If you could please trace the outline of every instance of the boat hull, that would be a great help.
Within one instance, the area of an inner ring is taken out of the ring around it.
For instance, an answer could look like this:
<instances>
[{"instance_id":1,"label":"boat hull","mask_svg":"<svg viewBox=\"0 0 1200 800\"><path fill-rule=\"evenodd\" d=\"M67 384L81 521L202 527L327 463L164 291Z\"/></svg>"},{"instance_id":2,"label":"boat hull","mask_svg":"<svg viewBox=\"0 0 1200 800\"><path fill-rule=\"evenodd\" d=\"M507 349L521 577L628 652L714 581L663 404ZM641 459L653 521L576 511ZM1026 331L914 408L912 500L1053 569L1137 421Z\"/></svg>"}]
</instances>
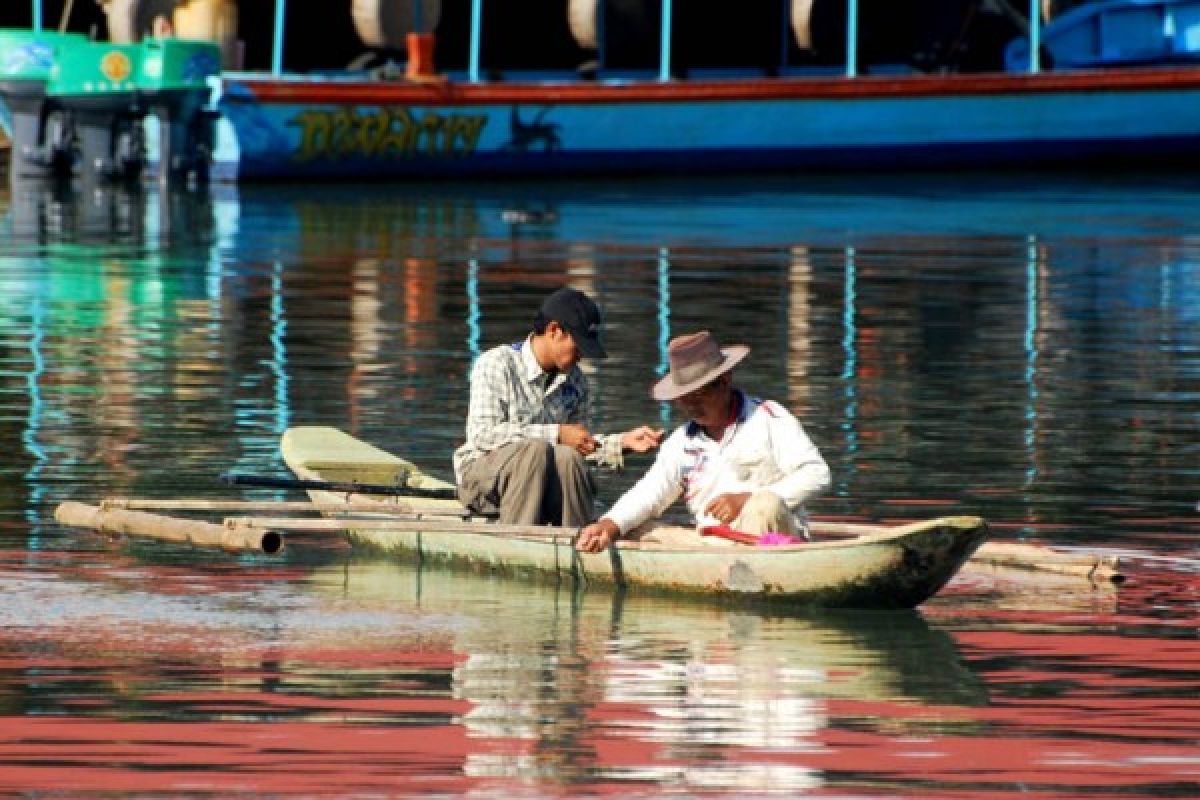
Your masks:
<instances>
[{"instance_id":1,"label":"boat hull","mask_svg":"<svg viewBox=\"0 0 1200 800\"><path fill-rule=\"evenodd\" d=\"M788 170L862 170L971 167L1172 162L1200 157L1200 67L1034 74L916 75L846 79L836 77L670 82L421 83L227 76L222 79L220 104L226 141L218 147L213 174L231 179L357 179Z\"/></svg>"},{"instance_id":2,"label":"boat hull","mask_svg":"<svg viewBox=\"0 0 1200 800\"><path fill-rule=\"evenodd\" d=\"M552 542L496 537L483 531L477 536L438 531L434 522L428 530L417 532L362 530L349 533L354 544L373 551L432 563L449 564L526 579L601 583L644 591L703 596L735 603L777 603L792 606L840 608L912 608L934 595L957 571L987 534L974 518L946 518L922 524L926 527L897 538L871 542L852 541L803 546L804 550L769 548L738 548L737 552L625 543L602 554L577 554L570 541Z\"/></svg>"},{"instance_id":3,"label":"boat hull","mask_svg":"<svg viewBox=\"0 0 1200 800\"><path fill-rule=\"evenodd\" d=\"M440 530L435 515L419 530L354 529L351 522L349 537L357 546L385 554L532 579L606 584L642 591L700 596L724 602L836 608L904 608L916 606L938 592L988 536L987 526L977 517L949 517L894 527L879 526L877 532L849 539L770 547L744 546L704 537L687 528L661 528L637 540L622 541L602 554L577 553L569 536L554 538L538 535L533 525L528 535L499 535L488 532L488 523L482 520L474 531ZM386 482L400 476L426 488L434 481L407 462L331 428L292 428L283 437L284 460L298 477L308 480L356 480L363 483ZM310 490L309 495L320 504L370 501L370 496ZM455 501L433 501L428 510L455 511ZM378 497L381 510L402 500Z\"/></svg>"}]
</instances>

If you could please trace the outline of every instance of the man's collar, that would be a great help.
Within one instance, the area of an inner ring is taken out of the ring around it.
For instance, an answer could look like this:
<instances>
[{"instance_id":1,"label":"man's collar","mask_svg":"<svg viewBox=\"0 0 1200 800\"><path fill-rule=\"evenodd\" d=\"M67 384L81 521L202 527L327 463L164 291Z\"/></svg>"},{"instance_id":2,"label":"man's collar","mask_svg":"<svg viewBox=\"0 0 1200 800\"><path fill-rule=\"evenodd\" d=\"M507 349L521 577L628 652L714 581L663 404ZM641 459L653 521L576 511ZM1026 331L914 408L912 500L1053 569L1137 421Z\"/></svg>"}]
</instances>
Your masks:
<instances>
[{"instance_id":1,"label":"man's collar","mask_svg":"<svg viewBox=\"0 0 1200 800\"><path fill-rule=\"evenodd\" d=\"M740 424L745 422L752 409L750 408L751 402L749 396L739 389L735 387L731 390L738 406L736 415L735 424ZM702 427L694 420L689 419L685 427L685 435L690 438L697 436L703 432Z\"/></svg>"},{"instance_id":2,"label":"man's collar","mask_svg":"<svg viewBox=\"0 0 1200 800\"><path fill-rule=\"evenodd\" d=\"M522 365L522 376L527 383L538 383L547 393L556 388L567 380L568 376L566 373L556 372L550 373L543 369L536 358L532 342L532 333L518 350Z\"/></svg>"},{"instance_id":3,"label":"man's collar","mask_svg":"<svg viewBox=\"0 0 1200 800\"><path fill-rule=\"evenodd\" d=\"M733 387L733 391L738 405L736 422L740 423L745 421L750 411L750 398L741 390Z\"/></svg>"},{"instance_id":4,"label":"man's collar","mask_svg":"<svg viewBox=\"0 0 1200 800\"><path fill-rule=\"evenodd\" d=\"M544 378L545 373L538 362L534 350L531 333L526 339L523 345L519 350L519 356L522 366L522 375L525 381L530 383Z\"/></svg>"}]
</instances>

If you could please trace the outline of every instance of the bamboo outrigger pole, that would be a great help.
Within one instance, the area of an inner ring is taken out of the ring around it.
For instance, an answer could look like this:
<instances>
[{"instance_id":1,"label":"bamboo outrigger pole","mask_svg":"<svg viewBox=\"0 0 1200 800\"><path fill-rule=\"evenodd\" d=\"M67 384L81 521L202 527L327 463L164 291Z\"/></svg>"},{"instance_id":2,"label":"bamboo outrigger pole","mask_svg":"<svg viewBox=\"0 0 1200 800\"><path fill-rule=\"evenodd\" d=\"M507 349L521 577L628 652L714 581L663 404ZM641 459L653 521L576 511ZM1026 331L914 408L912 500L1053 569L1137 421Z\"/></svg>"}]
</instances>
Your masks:
<instances>
[{"instance_id":1,"label":"bamboo outrigger pole","mask_svg":"<svg viewBox=\"0 0 1200 800\"><path fill-rule=\"evenodd\" d=\"M438 516L426 517L420 513L408 516L370 519L293 518L289 517L226 517L223 524L231 531L278 531L283 530L314 533L341 533L354 530L455 533L489 536L508 536L541 538L570 541L578 534L578 528L524 524L486 523Z\"/></svg>"},{"instance_id":2,"label":"bamboo outrigger pole","mask_svg":"<svg viewBox=\"0 0 1200 800\"><path fill-rule=\"evenodd\" d=\"M333 515L369 513L376 516L422 513L454 517L461 517L468 512L464 509L449 509L442 504L405 500L397 502L347 503L322 504L308 501L213 500L205 498L186 498L170 499L115 497L107 497L100 500L99 507L104 510L176 511L201 512L322 512Z\"/></svg>"},{"instance_id":3,"label":"bamboo outrigger pole","mask_svg":"<svg viewBox=\"0 0 1200 800\"><path fill-rule=\"evenodd\" d=\"M148 500L108 498L98 506L66 501L57 508L55 518L63 524L106 532L218 548L233 552L250 551L274 554L284 549L283 531L305 531L311 533L343 533L355 529L453 532L462 534L511 536L568 541L578 532L573 528L527 525L508 525L464 517L464 513L445 509L423 509L403 504L352 504L334 505L279 501ZM1019 543L984 542L968 561L967 568L1004 568L1051 573L1088 579L1094 582L1121 583L1124 579L1117 557L1083 552L1064 552L1044 546ZM319 512L338 514L340 518L229 517L220 524L143 512L139 508L219 512L253 511L278 512ZM858 524L818 522L813 526L817 536L855 536L877 532L879 527ZM370 513L372 518L349 518L343 515Z\"/></svg>"},{"instance_id":4,"label":"bamboo outrigger pole","mask_svg":"<svg viewBox=\"0 0 1200 800\"><path fill-rule=\"evenodd\" d=\"M267 517L226 517L224 523L230 530L277 531L301 531L311 533L343 533L356 530L411 532L428 532L526 537L564 541L572 541L579 531L575 528L550 526L489 523L439 515L428 516L419 513L374 519ZM1043 572L1087 579L1097 583L1123 581L1117 557L1058 551L1045 546L1016 543L984 542L968 560L967 567L1006 568ZM847 534L878 533L878 527L834 524L823 526L819 523L814 526L814 533ZM784 547L803 548L810 545L798 544Z\"/></svg>"},{"instance_id":5,"label":"bamboo outrigger pole","mask_svg":"<svg viewBox=\"0 0 1200 800\"><path fill-rule=\"evenodd\" d=\"M134 536L222 549L231 552L258 552L275 555L283 550L284 544L282 535L272 530L236 529L198 520L175 518L140 511L115 509L111 510L76 502L69 501L60 504L55 511L55 519L64 525L86 528L113 534Z\"/></svg>"},{"instance_id":6,"label":"bamboo outrigger pole","mask_svg":"<svg viewBox=\"0 0 1200 800\"><path fill-rule=\"evenodd\" d=\"M1115 556L1090 553L1060 551L1044 545L987 541L982 544L968 560L967 567L998 567L1086 578L1095 582L1122 583L1126 577L1120 572L1120 559ZM858 536L878 531L876 526L854 523L826 522L818 520L812 523L812 532L818 536Z\"/></svg>"}]
</instances>

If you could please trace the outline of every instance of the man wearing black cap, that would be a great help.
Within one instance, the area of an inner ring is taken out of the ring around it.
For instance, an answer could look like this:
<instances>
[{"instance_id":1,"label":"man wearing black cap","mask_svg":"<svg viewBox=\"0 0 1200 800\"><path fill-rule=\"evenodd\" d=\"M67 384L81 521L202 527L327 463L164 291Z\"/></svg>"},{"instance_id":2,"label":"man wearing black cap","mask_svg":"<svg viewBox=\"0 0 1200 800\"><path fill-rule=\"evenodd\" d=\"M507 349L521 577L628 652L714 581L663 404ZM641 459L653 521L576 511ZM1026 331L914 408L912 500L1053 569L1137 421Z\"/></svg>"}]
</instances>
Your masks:
<instances>
[{"instance_id":1,"label":"man wearing black cap","mask_svg":"<svg viewBox=\"0 0 1200 800\"><path fill-rule=\"evenodd\" d=\"M644 426L619 434L597 435L589 430L593 399L589 386L578 364L581 358L604 359L607 355L600 339L602 320L596 304L578 289L562 288L547 296L536 316L532 333L522 342L491 348L473 366L465 442L453 456L459 498L468 508L480 513L499 513L502 523L580 526L592 520L595 485L588 461L615 468L623 467L623 451L647 452L658 446L664 432Z\"/></svg>"}]
</instances>

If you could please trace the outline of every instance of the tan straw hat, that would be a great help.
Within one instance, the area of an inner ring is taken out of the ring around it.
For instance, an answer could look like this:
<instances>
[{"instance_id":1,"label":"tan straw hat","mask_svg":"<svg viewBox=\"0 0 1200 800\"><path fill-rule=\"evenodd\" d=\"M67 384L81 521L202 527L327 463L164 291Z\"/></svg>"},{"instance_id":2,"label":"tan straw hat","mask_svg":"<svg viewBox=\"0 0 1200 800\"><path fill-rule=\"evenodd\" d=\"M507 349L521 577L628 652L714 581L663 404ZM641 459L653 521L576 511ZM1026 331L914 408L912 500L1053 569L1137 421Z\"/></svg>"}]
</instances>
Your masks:
<instances>
[{"instance_id":1,"label":"tan straw hat","mask_svg":"<svg viewBox=\"0 0 1200 800\"><path fill-rule=\"evenodd\" d=\"M749 353L749 348L743 345L733 345L721 348L708 330L673 338L668 346L669 372L651 388L651 396L658 400L673 400L705 385L723 373L729 371Z\"/></svg>"}]
</instances>

